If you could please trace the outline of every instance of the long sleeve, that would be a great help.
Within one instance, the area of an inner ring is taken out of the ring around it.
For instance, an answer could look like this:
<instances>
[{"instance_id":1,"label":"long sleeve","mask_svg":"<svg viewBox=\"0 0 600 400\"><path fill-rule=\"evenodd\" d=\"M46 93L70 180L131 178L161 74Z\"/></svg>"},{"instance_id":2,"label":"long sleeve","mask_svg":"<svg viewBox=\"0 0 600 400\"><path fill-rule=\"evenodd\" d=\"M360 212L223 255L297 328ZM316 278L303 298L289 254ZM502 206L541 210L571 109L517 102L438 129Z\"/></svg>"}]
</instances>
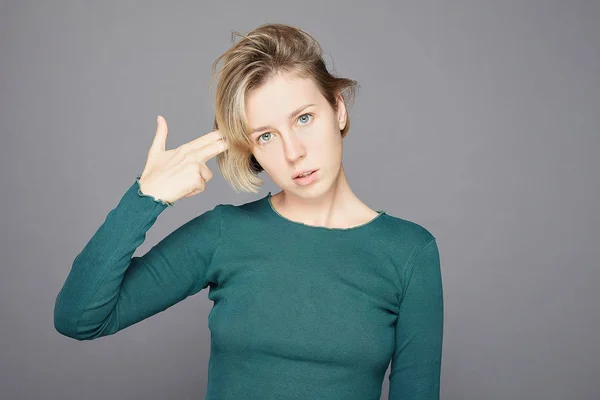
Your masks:
<instances>
[{"instance_id":1,"label":"long sleeve","mask_svg":"<svg viewBox=\"0 0 600 400\"><path fill-rule=\"evenodd\" d=\"M444 315L443 306L443 294L439 254L435 238L431 238L416 254L406 269L404 275L404 288L399 310L396 326L396 337L389 378L389 400L439 400Z\"/></svg>"},{"instance_id":2,"label":"long sleeve","mask_svg":"<svg viewBox=\"0 0 600 400\"><path fill-rule=\"evenodd\" d=\"M131 257L136 249L144 242L146 234L162 211L172 205L141 193L137 178L81 252L76 256L66 280L55 301L54 314L55 329L61 334L79 340L89 340L113 334L168 308L209 285L204 279L207 270L220 239L221 213L219 205L187 222L172 232L141 257Z\"/></svg>"}]
</instances>

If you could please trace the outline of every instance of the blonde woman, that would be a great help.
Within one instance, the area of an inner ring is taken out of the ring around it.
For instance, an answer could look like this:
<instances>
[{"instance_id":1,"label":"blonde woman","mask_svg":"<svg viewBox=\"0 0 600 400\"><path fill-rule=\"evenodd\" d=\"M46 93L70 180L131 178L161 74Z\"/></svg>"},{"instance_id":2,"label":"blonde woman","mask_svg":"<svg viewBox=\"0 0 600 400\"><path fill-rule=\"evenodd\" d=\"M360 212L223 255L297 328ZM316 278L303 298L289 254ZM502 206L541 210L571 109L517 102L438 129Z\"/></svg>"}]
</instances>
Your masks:
<instances>
[{"instance_id":1,"label":"blonde woman","mask_svg":"<svg viewBox=\"0 0 600 400\"><path fill-rule=\"evenodd\" d=\"M76 259L56 302L54 319L57 332L78 340L90 340L115 333L168 308L208 287L208 296L214 303L207 322L212 335L206 399L276 399L379 400L383 378L390 362L389 400L438 400L443 332L443 296L439 255L435 237L421 225L370 208L351 191L342 163L342 145L351 125L347 105L352 100L357 83L351 79L336 77L327 71L318 42L305 31L285 24L265 24L245 35L213 63L213 73L221 60L223 64L217 75L214 130L173 150L166 150L167 122L161 116L145 167ZM215 156L222 175L237 192L257 192L263 182L256 176L263 170L282 190L241 205L219 204L179 227L140 257L131 257L159 215L181 198L201 194L213 175L205 163Z\"/></svg>"}]
</instances>

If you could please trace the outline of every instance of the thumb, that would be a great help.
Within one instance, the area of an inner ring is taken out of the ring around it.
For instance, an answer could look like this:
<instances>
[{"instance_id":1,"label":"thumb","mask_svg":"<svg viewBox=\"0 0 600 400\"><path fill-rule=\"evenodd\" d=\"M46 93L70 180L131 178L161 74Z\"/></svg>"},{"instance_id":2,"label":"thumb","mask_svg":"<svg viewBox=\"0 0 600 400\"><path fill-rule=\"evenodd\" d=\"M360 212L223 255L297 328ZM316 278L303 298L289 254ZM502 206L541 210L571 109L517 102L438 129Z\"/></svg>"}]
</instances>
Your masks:
<instances>
[{"instance_id":1,"label":"thumb","mask_svg":"<svg viewBox=\"0 0 600 400\"><path fill-rule=\"evenodd\" d=\"M151 151L156 152L164 152L166 148L166 142L168 134L168 127L166 121L163 116L157 115L157 127L154 139L151 147Z\"/></svg>"}]
</instances>

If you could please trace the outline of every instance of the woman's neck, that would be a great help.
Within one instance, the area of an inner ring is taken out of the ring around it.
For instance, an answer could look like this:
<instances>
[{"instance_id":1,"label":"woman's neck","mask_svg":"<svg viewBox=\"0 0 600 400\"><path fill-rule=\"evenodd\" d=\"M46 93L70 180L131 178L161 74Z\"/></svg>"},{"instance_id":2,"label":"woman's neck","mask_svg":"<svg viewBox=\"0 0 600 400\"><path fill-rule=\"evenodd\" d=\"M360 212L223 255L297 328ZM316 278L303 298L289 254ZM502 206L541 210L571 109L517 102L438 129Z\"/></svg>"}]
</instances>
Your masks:
<instances>
[{"instance_id":1,"label":"woman's neck","mask_svg":"<svg viewBox=\"0 0 600 400\"><path fill-rule=\"evenodd\" d=\"M342 165L334 185L325 193L317 198L306 199L283 191L271 196L271 203L278 213L293 221L315 226L322 226L330 228L344 228L361 224L373 218L378 213L361 202L350 188L344 169Z\"/></svg>"}]
</instances>

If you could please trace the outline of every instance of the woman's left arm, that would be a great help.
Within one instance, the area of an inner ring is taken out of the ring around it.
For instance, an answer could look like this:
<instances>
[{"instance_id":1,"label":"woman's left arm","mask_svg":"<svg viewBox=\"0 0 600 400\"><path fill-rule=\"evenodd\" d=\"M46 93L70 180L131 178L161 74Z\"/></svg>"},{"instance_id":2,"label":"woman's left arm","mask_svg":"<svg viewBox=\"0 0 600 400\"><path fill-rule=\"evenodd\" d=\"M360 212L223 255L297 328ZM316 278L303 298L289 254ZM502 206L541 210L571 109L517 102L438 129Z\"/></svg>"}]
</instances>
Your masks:
<instances>
[{"instance_id":1,"label":"woman's left arm","mask_svg":"<svg viewBox=\"0 0 600 400\"><path fill-rule=\"evenodd\" d=\"M389 378L389 400L409 399L414 400L439 400L444 316L443 294L439 255L435 236L419 249L403 273L403 291L396 326L395 348L393 353Z\"/></svg>"}]
</instances>

